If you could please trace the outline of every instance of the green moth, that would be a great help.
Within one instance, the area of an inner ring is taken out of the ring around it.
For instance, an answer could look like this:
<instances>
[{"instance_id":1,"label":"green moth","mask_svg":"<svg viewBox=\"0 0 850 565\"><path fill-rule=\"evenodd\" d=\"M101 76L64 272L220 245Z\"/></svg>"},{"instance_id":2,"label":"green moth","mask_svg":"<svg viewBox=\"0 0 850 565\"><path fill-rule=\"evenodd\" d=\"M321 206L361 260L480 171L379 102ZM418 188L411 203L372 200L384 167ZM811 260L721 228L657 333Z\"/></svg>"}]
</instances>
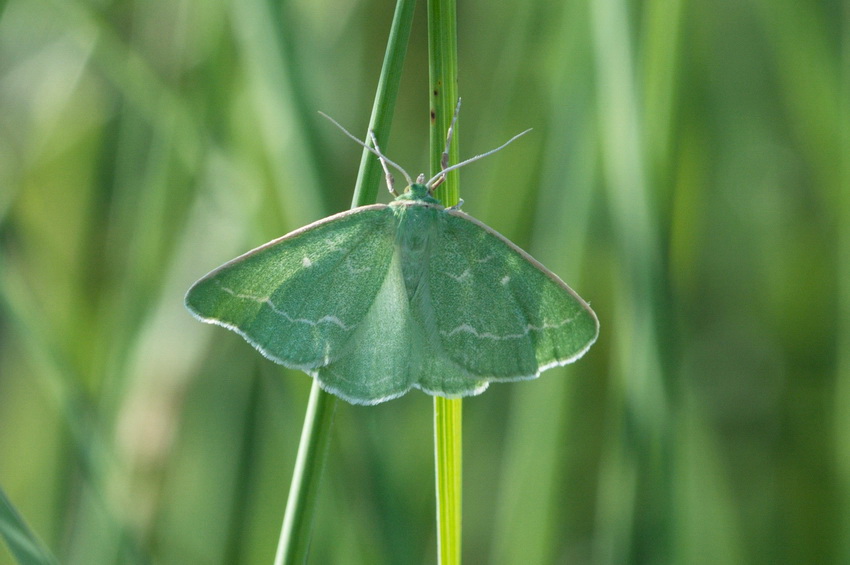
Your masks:
<instances>
[{"instance_id":1,"label":"green moth","mask_svg":"<svg viewBox=\"0 0 850 565\"><path fill-rule=\"evenodd\" d=\"M404 171L381 154L372 135L373 147L356 140L380 158L394 195L387 163L401 170L408 180L408 189L388 205L374 204L335 214L294 231L226 263L196 282L186 294L185 305L198 319L234 330L270 360L312 375L325 390L355 404L375 404L403 395L414 387L433 395L456 397L479 394L492 382L537 378L543 370L579 359L597 339L599 323L591 307L559 278L495 230L455 208L445 208L431 193L445 177L445 173L502 148L446 168L427 183L421 175L414 183Z\"/></svg>"}]
</instances>

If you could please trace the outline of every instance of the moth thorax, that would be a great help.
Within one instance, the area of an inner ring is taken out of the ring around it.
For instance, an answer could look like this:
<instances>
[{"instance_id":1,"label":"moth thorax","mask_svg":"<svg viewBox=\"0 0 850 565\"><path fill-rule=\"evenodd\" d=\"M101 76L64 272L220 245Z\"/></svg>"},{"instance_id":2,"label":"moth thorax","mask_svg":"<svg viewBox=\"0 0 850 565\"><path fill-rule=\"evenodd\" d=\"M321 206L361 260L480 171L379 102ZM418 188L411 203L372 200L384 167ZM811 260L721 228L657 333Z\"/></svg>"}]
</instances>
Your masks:
<instances>
[{"instance_id":1,"label":"moth thorax","mask_svg":"<svg viewBox=\"0 0 850 565\"><path fill-rule=\"evenodd\" d=\"M428 270L428 258L430 254L431 236L434 231L434 210L421 206L408 206L402 215L397 234L397 242L400 255L402 272L408 296L412 298Z\"/></svg>"}]
</instances>

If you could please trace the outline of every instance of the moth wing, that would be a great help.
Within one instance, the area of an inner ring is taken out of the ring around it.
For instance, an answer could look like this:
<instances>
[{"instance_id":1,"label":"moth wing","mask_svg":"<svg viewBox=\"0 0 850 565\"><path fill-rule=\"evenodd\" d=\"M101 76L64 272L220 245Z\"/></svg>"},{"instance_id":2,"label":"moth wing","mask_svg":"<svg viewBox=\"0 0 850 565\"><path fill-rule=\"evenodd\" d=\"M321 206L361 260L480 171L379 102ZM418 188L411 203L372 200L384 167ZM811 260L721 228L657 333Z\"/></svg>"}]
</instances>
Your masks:
<instances>
[{"instance_id":1,"label":"moth wing","mask_svg":"<svg viewBox=\"0 0 850 565\"><path fill-rule=\"evenodd\" d=\"M309 372L334 360L343 351L368 312L386 277L394 250L395 224L392 212L386 205L373 205L350 210L318 221L253 250L223 265L196 282L187 293L185 300L187 308L202 321L217 324L237 332L269 359L285 366Z\"/></svg>"},{"instance_id":2,"label":"moth wing","mask_svg":"<svg viewBox=\"0 0 850 565\"><path fill-rule=\"evenodd\" d=\"M334 362L317 370L317 377L324 388L352 402L360 404L373 404L403 395L413 387L417 387L430 394L456 397L479 393L487 387L488 381L478 377L453 361L443 349L435 321L436 315L427 276L411 295L405 283L403 272L414 273L422 268L427 272L430 262L426 256L405 253L406 245L398 244L385 279L373 302L372 308L359 325L349 343L350 347ZM438 212L433 206L413 205L405 212L418 218L399 229L412 229L419 233L398 234L401 241L405 236L412 239L429 240L432 233L439 233L439 224L445 215L441 206ZM405 262L423 262L415 266Z\"/></svg>"},{"instance_id":3,"label":"moth wing","mask_svg":"<svg viewBox=\"0 0 850 565\"><path fill-rule=\"evenodd\" d=\"M447 210L441 226L440 237L433 247L429 277L429 283L439 339L443 350L452 361L472 374L488 380L505 381L533 378L545 369L575 361L587 351L598 335L598 320L588 304L554 274L496 231L462 212Z\"/></svg>"},{"instance_id":4,"label":"moth wing","mask_svg":"<svg viewBox=\"0 0 850 565\"><path fill-rule=\"evenodd\" d=\"M318 369L314 374L324 389L355 404L374 404L398 397L410 390L414 383L412 369L416 364L416 347L421 333L411 317L409 300L400 266L400 254L394 253L382 284L373 300L370 308L354 331L347 345L333 362Z\"/></svg>"}]
</instances>

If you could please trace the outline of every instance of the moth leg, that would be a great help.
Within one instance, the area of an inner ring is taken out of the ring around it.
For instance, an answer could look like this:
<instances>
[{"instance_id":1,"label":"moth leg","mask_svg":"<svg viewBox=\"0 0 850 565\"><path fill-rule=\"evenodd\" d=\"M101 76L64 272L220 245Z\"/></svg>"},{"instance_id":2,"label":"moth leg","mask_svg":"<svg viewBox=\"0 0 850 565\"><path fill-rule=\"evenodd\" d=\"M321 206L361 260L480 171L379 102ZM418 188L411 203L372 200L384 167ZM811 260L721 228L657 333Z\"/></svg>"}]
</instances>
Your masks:
<instances>
[{"instance_id":1,"label":"moth leg","mask_svg":"<svg viewBox=\"0 0 850 565\"><path fill-rule=\"evenodd\" d=\"M429 187L429 192L431 193L446 180L446 178L445 174L440 174L436 179L436 180L431 183Z\"/></svg>"},{"instance_id":2,"label":"moth leg","mask_svg":"<svg viewBox=\"0 0 850 565\"><path fill-rule=\"evenodd\" d=\"M455 128L459 113L461 102L461 98L458 98L458 100L451 123L447 131L446 142L444 150L442 153L440 162L441 172L435 182L430 187L431 192L446 180L446 176L444 171L449 167L449 151L451 146L451 142L454 134Z\"/></svg>"},{"instance_id":3,"label":"moth leg","mask_svg":"<svg viewBox=\"0 0 850 565\"><path fill-rule=\"evenodd\" d=\"M387 187L389 191L394 197L398 197L398 193L395 191L394 184L394 177L389 171L386 161L378 145L376 137L373 131L369 130L369 135L375 149L382 168L384 170Z\"/></svg>"},{"instance_id":4,"label":"moth leg","mask_svg":"<svg viewBox=\"0 0 850 565\"><path fill-rule=\"evenodd\" d=\"M446 144L441 157L441 169L446 169L449 165L449 152L453 135L454 135L455 128L458 117L461 104L461 98L458 98L457 104L453 116L451 123L447 131Z\"/></svg>"},{"instance_id":5,"label":"moth leg","mask_svg":"<svg viewBox=\"0 0 850 565\"><path fill-rule=\"evenodd\" d=\"M448 208L448 210L454 210L459 211L463 205L464 204L464 200L463 199L459 199L457 204L454 205Z\"/></svg>"},{"instance_id":6,"label":"moth leg","mask_svg":"<svg viewBox=\"0 0 850 565\"><path fill-rule=\"evenodd\" d=\"M429 185L429 191L432 192L446 180L445 170L449 167L449 153L454 132L459 113L461 102L461 98L458 98L458 100L451 123L447 131L446 142L444 150L442 153L440 162L441 170L436 179Z\"/></svg>"}]
</instances>

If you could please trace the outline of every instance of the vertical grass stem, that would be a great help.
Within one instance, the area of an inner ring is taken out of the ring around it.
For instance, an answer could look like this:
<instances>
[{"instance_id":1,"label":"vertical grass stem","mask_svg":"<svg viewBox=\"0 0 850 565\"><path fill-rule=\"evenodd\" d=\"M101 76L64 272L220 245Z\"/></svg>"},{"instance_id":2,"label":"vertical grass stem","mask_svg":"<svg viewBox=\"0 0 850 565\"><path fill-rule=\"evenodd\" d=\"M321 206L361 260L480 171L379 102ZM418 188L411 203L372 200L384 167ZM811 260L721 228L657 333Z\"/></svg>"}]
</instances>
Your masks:
<instances>
[{"instance_id":1,"label":"vertical grass stem","mask_svg":"<svg viewBox=\"0 0 850 565\"><path fill-rule=\"evenodd\" d=\"M437 497L438 561L441 565L455 565L461 563L462 475L462 400L435 397L434 402L436 483ZM430 105L430 159L431 177L440 171L442 154L445 148L445 137L451 123L458 96L457 78L458 74L456 8L455 0L429 0L428 5L428 30ZM458 171L452 171L435 195L447 206L455 205L459 200L459 188ZM449 149L449 163L457 163L459 159L459 135L456 123L452 145Z\"/></svg>"}]
</instances>

